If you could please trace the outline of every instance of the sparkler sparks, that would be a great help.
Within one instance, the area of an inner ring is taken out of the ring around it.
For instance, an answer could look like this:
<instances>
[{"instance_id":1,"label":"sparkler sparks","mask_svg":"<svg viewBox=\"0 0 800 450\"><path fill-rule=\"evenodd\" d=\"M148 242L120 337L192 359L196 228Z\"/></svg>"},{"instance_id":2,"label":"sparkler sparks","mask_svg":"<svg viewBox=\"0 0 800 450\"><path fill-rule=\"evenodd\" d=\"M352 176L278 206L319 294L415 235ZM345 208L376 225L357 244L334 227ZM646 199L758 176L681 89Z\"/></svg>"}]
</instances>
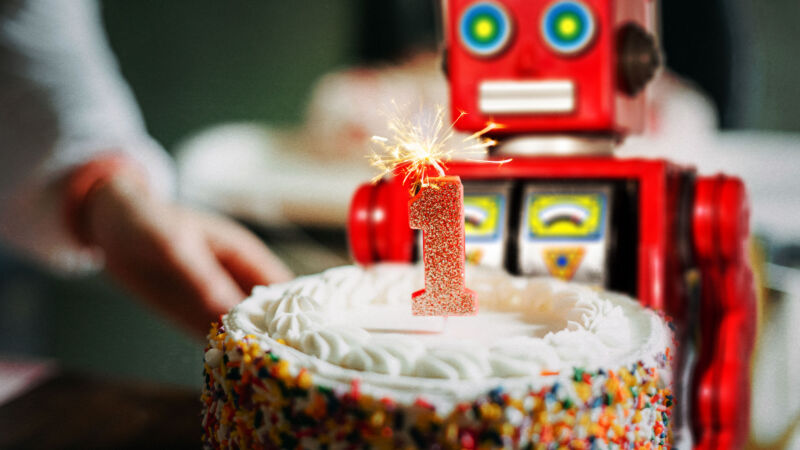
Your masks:
<instances>
[{"instance_id":1,"label":"sparkler sparks","mask_svg":"<svg viewBox=\"0 0 800 450\"><path fill-rule=\"evenodd\" d=\"M433 112L422 111L413 119L404 116L393 101L394 110L389 116L388 127L392 137L373 136L372 141L378 145L382 151L374 151L369 157L372 165L382 171L372 179L374 183L389 174L396 174L404 177L403 182L411 181L412 190L420 186L428 186L428 169L433 169L437 176L445 176L446 163L457 157L479 162L502 164L511 160L495 161L468 159L469 155L475 158L486 155L489 148L497 144L494 140L484 137L485 134L501 126L491 122L483 129L469 136L462 138L455 133L454 124L466 113L461 113L455 121L448 124L445 119L446 115L445 109L438 105Z\"/></svg>"}]
</instances>

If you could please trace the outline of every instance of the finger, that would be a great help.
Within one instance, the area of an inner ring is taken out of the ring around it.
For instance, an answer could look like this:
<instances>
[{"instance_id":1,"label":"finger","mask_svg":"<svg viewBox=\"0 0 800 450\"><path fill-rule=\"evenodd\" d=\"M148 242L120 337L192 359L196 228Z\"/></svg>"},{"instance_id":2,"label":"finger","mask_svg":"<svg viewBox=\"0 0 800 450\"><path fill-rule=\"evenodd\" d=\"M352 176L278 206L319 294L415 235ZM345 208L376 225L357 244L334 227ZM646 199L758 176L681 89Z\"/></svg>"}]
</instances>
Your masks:
<instances>
[{"instance_id":1,"label":"finger","mask_svg":"<svg viewBox=\"0 0 800 450\"><path fill-rule=\"evenodd\" d=\"M210 221L207 237L212 250L221 264L229 271L231 275L238 283L241 289L248 293L255 285L264 285L292 280L294 274L254 235L248 231L232 224L221 225Z\"/></svg>"},{"instance_id":2,"label":"finger","mask_svg":"<svg viewBox=\"0 0 800 450\"><path fill-rule=\"evenodd\" d=\"M183 270L176 270L172 264L135 265L120 265L110 262L106 268L108 272L132 293L154 308L165 314L178 323L182 325L195 336L201 338L207 334L211 323L219 321L220 316L228 311L232 305L227 301L208 300L196 287L196 283L187 281L181 274Z\"/></svg>"},{"instance_id":3,"label":"finger","mask_svg":"<svg viewBox=\"0 0 800 450\"><path fill-rule=\"evenodd\" d=\"M184 280L203 302L214 305L219 305L223 308L228 309L234 306L245 298L245 293L222 264L217 259L212 249L208 247L204 240L200 239L184 247L175 248L175 252L166 260L172 263L177 272L178 278Z\"/></svg>"},{"instance_id":4,"label":"finger","mask_svg":"<svg viewBox=\"0 0 800 450\"><path fill-rule=\"evenodd\" d=\"M184 317L175 317L206 333L212 321L216 321L220 315L226 312L245 298L245 294L228 272L217 260L202 236L190 235L183 239L177 237L166 250L164 255L160 260L169 285L153 286L163 305L170 307L175 312ZM176 296L171 299L165 298L168 293Z\"/></svg>"}]
</instances>

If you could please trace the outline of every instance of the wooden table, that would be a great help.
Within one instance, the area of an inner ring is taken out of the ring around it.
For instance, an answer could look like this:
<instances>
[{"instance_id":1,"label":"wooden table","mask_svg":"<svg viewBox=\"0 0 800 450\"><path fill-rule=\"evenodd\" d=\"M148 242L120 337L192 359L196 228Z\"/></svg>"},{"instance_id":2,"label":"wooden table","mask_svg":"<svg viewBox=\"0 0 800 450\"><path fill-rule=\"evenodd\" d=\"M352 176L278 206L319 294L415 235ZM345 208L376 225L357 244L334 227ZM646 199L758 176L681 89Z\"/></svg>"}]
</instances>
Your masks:
<instances>
[{"instance_id":1,"label":"wooden table","mask_svg":"<svg viewBox=\"0 0 800 450\"><path fill-rule=\"evenodd\" d=\"M201 444L200 405L199 392L189 389L130 381L113 381L72 373L60 373L28 392L0 407L0 448L48 449L61 448L81 448L124 449L143 448L198 449Z\"/></svg>"}]
</instances>

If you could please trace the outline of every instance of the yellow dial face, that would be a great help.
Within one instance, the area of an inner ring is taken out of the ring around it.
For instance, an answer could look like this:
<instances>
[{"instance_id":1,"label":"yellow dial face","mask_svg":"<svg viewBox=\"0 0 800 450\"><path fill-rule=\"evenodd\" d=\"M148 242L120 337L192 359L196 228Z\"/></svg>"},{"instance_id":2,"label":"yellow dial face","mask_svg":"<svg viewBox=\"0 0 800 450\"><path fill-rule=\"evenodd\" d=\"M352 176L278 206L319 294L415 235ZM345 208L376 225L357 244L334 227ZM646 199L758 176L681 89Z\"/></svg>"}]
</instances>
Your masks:
<instances>
[{"instance_id":1,"label":"yellow dial face","mask_svg":"<svg viewBox=\"0 0 800 450\"><path fill-rule=\"evenodd\" d=\"M500 227L504 226L501 219L503 213L504 203L504 196L495 194L465 194L464 199L465 223L465 237L469 240L481 239L492 240L500 236L501 232Z\"/></svg>"},{"instance_id":2,"label":"yellow dial face","mask_svg":"<svg viewBox=\"0 0 800 450\"><path fill-rule=\"evenodd\" d=\"M605 214L606 196L598 193L578 194L541 194L537 193L529 196L527 208L528 212L527 221L531 239L557 239L561 238L590 240L600 238L603 232L603 226Z\"/></svg>"}]
</instances>

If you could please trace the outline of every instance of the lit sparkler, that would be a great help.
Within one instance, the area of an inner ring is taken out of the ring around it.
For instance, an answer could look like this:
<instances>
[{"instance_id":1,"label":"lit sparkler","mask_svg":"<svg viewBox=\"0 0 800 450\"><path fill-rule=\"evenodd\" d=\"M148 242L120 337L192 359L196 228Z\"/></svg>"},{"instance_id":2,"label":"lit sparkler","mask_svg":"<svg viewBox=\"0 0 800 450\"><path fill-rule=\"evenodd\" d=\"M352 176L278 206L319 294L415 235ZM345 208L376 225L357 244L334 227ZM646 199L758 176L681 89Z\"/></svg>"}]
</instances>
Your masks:
<instances>
[{"instance_id":1,"label":"lit sparkler","mask_svg":"<svg viewBox=\"0 0 800 450\"><path fill-rule=\"evenodd\" d=\"M392 137L373 136L372 141L381 147L381 152L374 151L369 157L372 165L382 171L372 179L374 183L389 174L397 174L403 176L404 185L409 179L413 190L418 187L428 185L428 169L433 168L438 176L445 176L446 163L457 157L462 157L471 161L500 164L511 160L495 161L473 159L487 154L489 148L495 145L496 141L485 137L485 134L501 126L491 122L483 129L469 136L459 139L454 129L454 125L465 113L461 113L457 119L451 123L447 124L445 107L437 106L434 112L421 113L413 120L401 114L397 105L393 102L394 109L387 124Z\"/></svg>"}]
</instances>

